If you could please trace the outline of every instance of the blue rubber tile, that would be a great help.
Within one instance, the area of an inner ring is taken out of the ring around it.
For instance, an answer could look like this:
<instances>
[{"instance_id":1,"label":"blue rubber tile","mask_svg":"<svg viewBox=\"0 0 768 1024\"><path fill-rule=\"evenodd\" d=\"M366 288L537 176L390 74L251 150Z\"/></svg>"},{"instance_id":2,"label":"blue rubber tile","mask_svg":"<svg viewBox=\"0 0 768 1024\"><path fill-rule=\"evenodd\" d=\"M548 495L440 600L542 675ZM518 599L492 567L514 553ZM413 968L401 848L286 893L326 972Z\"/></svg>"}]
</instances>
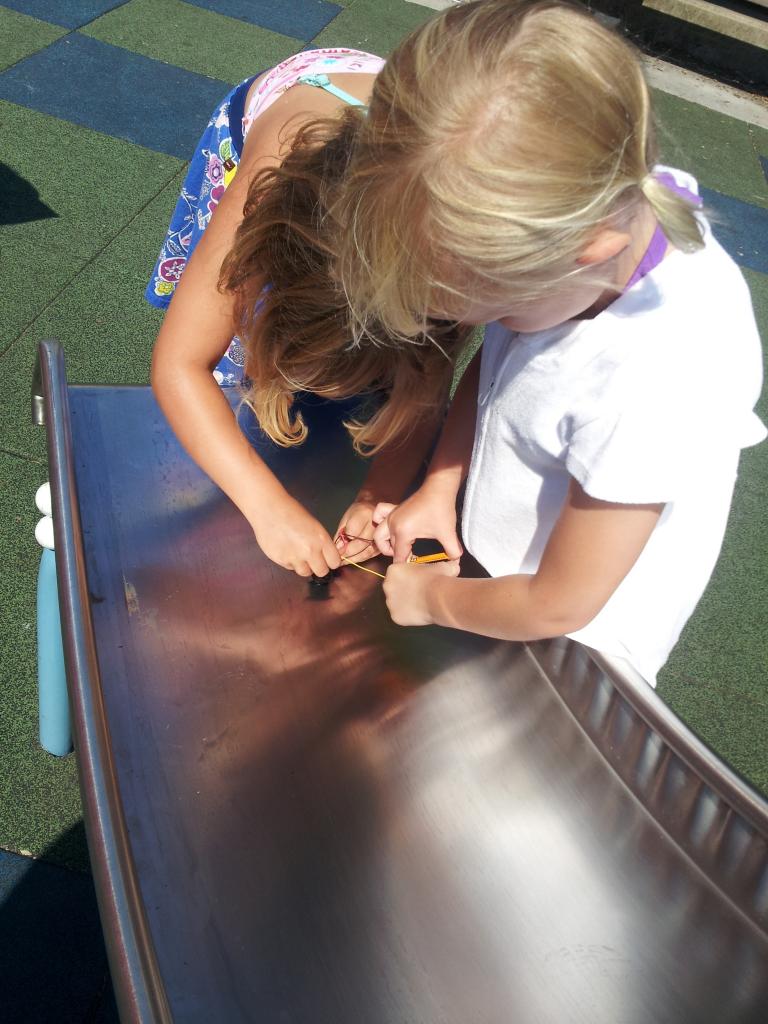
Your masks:
<instances>
[{"instance_id":1,"label":"blue rubber tile","mask_svg":"<svg viewBox=\"0 0 768 1024\"><path fill-rule=\"evenodd\" d=\"M768 210L704 187L700 191L706 208L710 213L714 234L726 250L739 265L768 275Z\"/></svg>"},{"instance_id":2,"label":"blue rubber tile","mask_svg":"<svg viewBox=\"0 0 768 1024\"><path fill-rule=\"evenodd\" d=\"M336 4L320 0L231 0L186 0L186 2L198 7L257 25L288 36L306 41L311 39L329 24L343 9Z\"/></svg>"},{"instance_id":3,"label":"blue rubber tile","mask_svg":"<svg viewBox=\"0 0 768 1024\"><path fill-rule=\"evenodd\" d=\"M84 34L135 53L208 77L212 77L235 84L284 60L301 48L303 42L253 25L190 5L180 0L131 0L122 7L98 19L80 31ZM204 123L209 111L201 111L201 130Z\"/></svg>"},{"instance_id":4,"label":"blue rubber tile","mask_svg":"<svg viewBox=\"0 0 768 1024\"><path fill-rule=\"evenodd\" d=\"M106 12L122 5L128 0L67 0L63 2L59 0L3 0L3 6L50 23L72 29L80 27Z\"/></svg>"},{"instance_id":5,"label":"blue rubber tile","mask_svg":"<svg viewBox=\"0 0 768 1024\"><path fill-rule=\"evenodd\" d=\"M0 74L0 98L181 159L188 159L202 132L201 111L211 111L230 89L229 84L153 60L80 34L70 34Z\"/></svg>"}]
</instances>

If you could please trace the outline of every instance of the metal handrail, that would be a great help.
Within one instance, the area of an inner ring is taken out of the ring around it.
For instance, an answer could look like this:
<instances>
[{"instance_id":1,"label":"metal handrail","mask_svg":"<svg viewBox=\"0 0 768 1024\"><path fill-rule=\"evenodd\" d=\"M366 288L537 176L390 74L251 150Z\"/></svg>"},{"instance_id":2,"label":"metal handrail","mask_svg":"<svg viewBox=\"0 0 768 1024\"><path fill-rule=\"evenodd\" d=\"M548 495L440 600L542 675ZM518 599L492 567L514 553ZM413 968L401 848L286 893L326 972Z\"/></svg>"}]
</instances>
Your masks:
<instances>
[{"instance_id":1,"label":"metal handrail","mask_svg":"<svg viewBox=\"0 0 768 1024\"><path fill-rule=\"evenodd\" d=\"M122 1022L169 1024L172 1020L147 922L130 846L105 713L93 624L90 608L74 463L64 352L56 341L46 340L39 343L32 407L36 423L44 422L47 434L62 634L85 821L89 850L114 989Z\"/></svg>"}]
</instances>

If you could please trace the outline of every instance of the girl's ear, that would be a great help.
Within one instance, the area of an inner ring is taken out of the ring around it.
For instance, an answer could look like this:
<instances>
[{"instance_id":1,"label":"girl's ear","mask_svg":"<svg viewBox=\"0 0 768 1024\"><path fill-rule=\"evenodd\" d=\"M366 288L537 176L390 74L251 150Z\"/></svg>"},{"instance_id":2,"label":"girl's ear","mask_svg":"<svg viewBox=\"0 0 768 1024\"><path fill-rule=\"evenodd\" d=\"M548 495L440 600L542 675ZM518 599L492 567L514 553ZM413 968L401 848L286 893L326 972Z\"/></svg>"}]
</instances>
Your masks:
<instances>
[{"instance_id":1,"label":"girl's ear","mask_svg":"<svg viewBox=\"0 0 768 1024\"><path fill-rule=\"evenodd\" d=\"M598 233L588 244L577 259L578 265L585 266L603 263L616 257L630 245L631 238L629 233L611 228L603 228Z\"/></svg>"}]
</instances>

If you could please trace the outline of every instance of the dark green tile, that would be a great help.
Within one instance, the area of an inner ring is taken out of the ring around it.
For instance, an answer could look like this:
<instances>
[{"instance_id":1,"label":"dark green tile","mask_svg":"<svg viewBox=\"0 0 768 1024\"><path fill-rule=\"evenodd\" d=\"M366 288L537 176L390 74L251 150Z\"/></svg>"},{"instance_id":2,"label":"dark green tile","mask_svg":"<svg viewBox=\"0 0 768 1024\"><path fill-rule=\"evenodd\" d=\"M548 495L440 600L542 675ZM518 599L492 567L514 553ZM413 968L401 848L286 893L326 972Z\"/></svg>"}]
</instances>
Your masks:
<instances>
[{"instance_id":1,"label":"dark green tile","mask_svg":"<svg viewBox=\"0 0 768 1024\"><path fill-rule=\"evenodd\" d=\"M768 520L764 512L768 504L768 441L743 452L733 506L720 559L707 589L659 679L659 692L674 710L726 760L760 789L768 793L768 764L764 755L768 745L768 635L765 624L768 612ZM768 276L746 270L765 353L768 358ZM768 389L764 391L757 411L768 422Z\"/></svg>"},{"instance_id":2,"label":"dark green tile","mask_svg":"<svg viewBox=\"0 0 768 1024\"><path fill-rule=\"evenodd\" d=\"M0 684L2 691L2 713L0 717L0 745L3 751L3 769L0 773L0 847L40 855L58 849L58 861L80 868L87 868L87 855L83 842L60 843L61 836L76 834L81 809L74 756L58 759L41 750L37 738L38 729L35 622L36 579L40 550L34 539L34 528L39 516L34 505L35 490L46 478L46 467L0 452L0 557L4 569L0 577Z\"/></svg>"},{"instance_id":3,"label":"dark green tile","mask_svg":"<svg viewBox=\"0 0 768 1024\"><path fill-rule=\"evenodd\" d=\"M108 243L168 182L183 165L182 161L4 101L0 101L0 160L38 191L40 200L56 215L31 222L5 225L0 229L3 250L14 247L19 251L27 247L55 250L75 259L92 256Z\"/></svg>"},{"instance_id":4,"label":"dark green tile","mask_svg":"<svg viewBox=\"0 0 768 1024\"><path fill-rule=\"evenodd\" d=\"M23 245L17 240L7 240L4 228L0 234L0 280L4 283L0 292L0 355L4 352L77 273L84 264L86 259L59 249L49 249L42 246L27 244Z\"/></svg>"},{"instance_id":5,"label":"dark green tile","mask_svg":"<svg viewBox=\"0 0 768 1024\"><path fill-rule=\"evenodd\" d=\"M655 90L654 103L659 124L659 141L663 162L688 171L695 175L702 185L753 204L768 207L768 187L755 149L764 144L768 134L743 122L674 96Z\"/></svg>"},{"instance_id":6,"label":"dark green tile","mask_svg":"<svg viewBox=\"0 0 768 1024\"><path fill-rule=\"evenodd\" d=\"M46 455L44 430L33 427L31 423L30 398L36 348L36 339L43 337L31 330L28 336L23 337L0 357L0 450L45 463Z\"/></svg>"},{"instance_id":7,"label":"dark green tile","mask_svg":"<svg viewBox=\"0 0 768 1024\"><path fill-rule=\"evenodd\" d=\"M69 378L72 382L89 383L148 383L151 351L164 314L143 300L145 281L132 275L106 274L104 265L99 258L85 269L36 323L36 337L57 337L65 347ZM110 288L105 294L100 288L100 281L109 275Z\"/></svg>"},{"instance_id":8,"label":"dark green tile","mask_svg":"<svg viewBox=\"0 0 768 1024\"><path fill-rule=\"evenodd\" d=\"M399 0L389 0L388 4L377 0L355 0L354 4L339 14L312 42L312 46L348 46L385 56L413 29L435 15L436 11Z\"/></svg>"},{"instance_id":9,"label":"dark green tile","mask_svg":"<svg viewBox=\"0 0 768 1024\"><path fill-rule=\"evenodd\" d=\"M40 432L29 424L29 388L38 340L49 337L55 338L63 344L67 360L68 379L74 383L144 383L148 381L151 352L163 314L143 301L144 279L132 274L108 273L104 264L98 259L85 268L0 360L0 447L35 457L41 456L43 440Z\"/></svg>"},{"instance_id":10,"label":"dark green tile","mask_svg":"<svg viewBox=\"0 0 768 1024\"><path fill-rule=\"evenodd\" d=\"M766 363L766 369L768 373L768 275L759 273L745 268L742 272L749 286L751 294L753 307L762 342ZM768 413L768 385L763 390L763 403L762 408L764 412Z\"/></svg>"},{"instance_id":11,"label":"dark green tile","mask_svg":"<svg viewBox=\"0 0 768 1024\"><path fill-rule=\"evenodd\" d=\"M146 285L149 279L166 233L186 172L185 166L174 177L139 213L98 256L100 270L107 278L113 274L130 276Z\"/></svg>"},{"instance_id":12,"label":"dark green tile","mask_svg":"<svg viewBox=\"0 0 768 1024\"><path fill-rule=\"evenodd\" d=\"M37 341L46 336L60 339L67 350L70 380L81 382L146 382L151 351L163 314L144 302L143 295L184 176L183 168L172 180L97 257L89 262L65 260L59 252L26 248L19 255L0 246L0 271L4 255L8 255L8 268L3 278L10 284L0 301L7 344L23 335L0 360L0 447L32 456L42 456L42 435L29 424L28 395Z\"/></svg>"},{"instance_id":13,"label":"dark green tile","mask_svg":"<svg viewBox=\"0 0 768 1024\"><path fill-rule=\"evenodd\" d=\"M6 69L25 57L45 47L58 38L66 34L66 30L56 26L8 9L0 6L0 71Z\"/></svg>"},{"instance_id":14,"label":"dark green tile","mask_svg":"<svg viewBox=\"0 0 768 1024\"><path fill-rule=\"evenodd\" d=\"M768 663L768 632L765 627L768 604L768 521L764 515L768 493L768 451L765 443L744 453L731 517L719 563L707 590L659 679L659 693L684 720L726 760L764 792L768 792L768 764L764 755L768 745L768 687L765 674Z\"/></svg>"},{"instance_id":15,"label":"dark green tile","mask_svg":"<svg viewBox=\"0 0 768 1024\"><path fill-rule=\"evenodd\" d=\"M763 172L763 186L764 192L768 192L768 129L754 125L748 125L748 133L750 141L755 157L760 165Z\"/></svg>"},{"instance_id":16,"label":"dark green tile","mask_svg":"<svg viewBox=\"0 0 768 1024\"><path fill-rule=\"evenodd\" d=\"M177 0L132 0L88 25L82 32L107 43L205 75L234 83L275 65L303 47L303 42L238 20L209 12ZM201 132L212 111L200 110Z\"/></svg>"}]
</instances>

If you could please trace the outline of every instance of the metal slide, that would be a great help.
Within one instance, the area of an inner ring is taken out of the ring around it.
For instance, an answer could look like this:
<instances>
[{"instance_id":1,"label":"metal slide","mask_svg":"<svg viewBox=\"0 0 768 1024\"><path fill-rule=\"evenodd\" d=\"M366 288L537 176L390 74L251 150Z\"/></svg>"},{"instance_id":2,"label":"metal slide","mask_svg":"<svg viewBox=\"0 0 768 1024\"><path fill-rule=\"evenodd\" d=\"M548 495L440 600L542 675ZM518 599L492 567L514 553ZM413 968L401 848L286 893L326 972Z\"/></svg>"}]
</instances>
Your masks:
<instances>
[{"instance_id":1,"label":"metal slide","mask_svg":"<svg viewBox=\"0 0 768 1024\"><path fill-rule=\"evenodd\" d=\"M181 451L146 387L67 387L59 346L41 346L65 651L89 843L113 979L123 1021L219 1024L764 1024L768 1019L768 806L679 722L643 681L570 641L518 646L440 629L400 629L389 622L377 578L352 568L341 570L325 599L314 599L305 581L276 567L260 553L243 518ZM301 449L278 451L254 439L289 489L332 528L364 469L324 404L307 408L312 440Z\"/></svg>"}]
</instances>

